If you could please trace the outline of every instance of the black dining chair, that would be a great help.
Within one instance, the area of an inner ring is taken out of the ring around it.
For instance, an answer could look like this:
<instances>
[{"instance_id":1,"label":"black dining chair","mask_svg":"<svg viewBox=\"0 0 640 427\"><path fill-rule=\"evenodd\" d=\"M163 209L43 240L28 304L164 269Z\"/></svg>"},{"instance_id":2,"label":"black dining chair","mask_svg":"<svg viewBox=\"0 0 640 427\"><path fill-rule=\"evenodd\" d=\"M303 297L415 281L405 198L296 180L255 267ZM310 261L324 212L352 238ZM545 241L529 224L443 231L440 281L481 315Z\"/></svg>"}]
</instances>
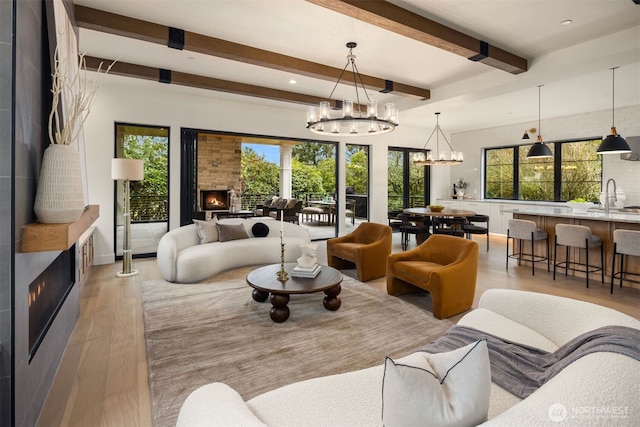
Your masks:
<instances>
[{"instance_id":1,"label":"black dining chair","mask_svg":"<svg viewBox=\"0 0 640 427\"><path fill-rule=\"evenodd\" d=\"M444 234L464 238L465 234L462 227L467 223L467 219L464 217L432 217L433 229L433 234Z\"/></svg>"},{"instance_id":2,"label":"black dining chair","mask_svg":"<svg viewBox=\"0 0 640 427\"><path fill-rule=\"evenodd\" d=\"M489 215L484 215L478 214L467 218L467 223L462 226L462 228L465 233L467 238L471 240L471 235L486 235L486 250L489 251ZM486 223L486 227L475 224L477 223Z\"/></svg>"},{"instance_id":3,"label":"black dining chair","mask_svg":"<svg viewBox=\"0 0 640 427\"><path fill-rule=\"evenodd\" d=\"M402 222L400 226L401 234L401 245L403 250L407 249L409 241L409 235L414 234L416 237L416 243L419 245L430 235L429 230L429 217L401 213L397 216Z\"/></svg>"}]
</instances>

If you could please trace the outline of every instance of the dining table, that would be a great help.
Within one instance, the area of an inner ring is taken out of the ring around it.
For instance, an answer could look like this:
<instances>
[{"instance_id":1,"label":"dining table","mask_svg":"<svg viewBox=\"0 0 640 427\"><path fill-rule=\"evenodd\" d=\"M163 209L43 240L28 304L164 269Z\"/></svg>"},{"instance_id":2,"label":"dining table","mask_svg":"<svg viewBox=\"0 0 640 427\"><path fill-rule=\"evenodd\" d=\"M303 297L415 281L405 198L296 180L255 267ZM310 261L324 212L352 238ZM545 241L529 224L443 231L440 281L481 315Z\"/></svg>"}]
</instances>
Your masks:
<instances>
[{"instance_id":1,"label":"dining table","mask_svg":"<svg viewBox=\"0 0 640 427\"><path fill-rule=\"evenodd\" d=\"M414 217L423 217L425 222L434 217L450 218L461 217L471 217L477 214L476 212L468 210L454 209L445 209L438 211L433 211L426 207L422 208L419 207L415 208L407 208L403 209L402 213ZM419 245L425 241L431 234L426 227L424 233L416 234L416 243ZM459 225L454 224L453 227L459 227Z\"/></svg>"},{"instance_id":2,"label":"dining table","mask_svg":"<svg viewBox=\"0 0 640 427\"><path fill-rule=\"evenodd\" d=\"M336 200L311 200L307 202L309 206L315 206L323 208L326 212L328 225L332 225L334 222L335 214Z\"/></svg>"}]
</instances>

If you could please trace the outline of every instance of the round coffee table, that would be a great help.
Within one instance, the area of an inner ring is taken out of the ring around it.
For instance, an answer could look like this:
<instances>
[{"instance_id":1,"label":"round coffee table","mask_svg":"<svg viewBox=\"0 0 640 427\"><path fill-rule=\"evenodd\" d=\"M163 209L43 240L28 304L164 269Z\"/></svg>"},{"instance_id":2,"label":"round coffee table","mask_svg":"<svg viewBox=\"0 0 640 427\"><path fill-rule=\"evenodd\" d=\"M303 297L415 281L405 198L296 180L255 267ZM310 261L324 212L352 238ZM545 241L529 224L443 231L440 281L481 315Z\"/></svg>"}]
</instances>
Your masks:
<instances>
[{"instance_id":1,"label":"round coffee table","mask_svg":"<svg viewBox=\"0 0 640 427\"><path fill-rule=\"evenodd\" d=\"M291 294L301 294L321 292L325 293L323 304L327 310L335 311L342 305L339 296L341 291L342 273L331 267L323 265L319 274L314 278L308 278L292 277L291 271L297 263L285 263L285 269L289 277L287 281L282 282L278 280L276 273L280 270L280 264L273 264L259 268L249 273L246 278L248 284L253 287L252 296L255 301L264 302L270 297L271 306L270 316L273 321L278 323L286 321L289 317L290 311L287 305Z\"/></svg>"}]
</instances>

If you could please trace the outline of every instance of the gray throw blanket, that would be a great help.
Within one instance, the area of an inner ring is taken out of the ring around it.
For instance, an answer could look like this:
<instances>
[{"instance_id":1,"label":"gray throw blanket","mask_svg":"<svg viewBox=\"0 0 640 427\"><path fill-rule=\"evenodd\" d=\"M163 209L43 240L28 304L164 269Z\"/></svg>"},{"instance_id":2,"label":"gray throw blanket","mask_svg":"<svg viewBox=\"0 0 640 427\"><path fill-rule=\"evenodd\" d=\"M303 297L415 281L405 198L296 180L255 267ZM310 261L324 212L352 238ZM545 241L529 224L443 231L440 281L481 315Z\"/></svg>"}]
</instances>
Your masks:
<instances>
[{"instance_id":1,"label":"gray throw blanket","mask_svg":"<svg viewBox=\"0 0 640 427\"><path fill-rule=\"evenodd\" d=\"M472 328L454 325L445 335L418 350L430 353L448 352L479 340L487 340L493 382L513 394L524 399L570 364L582 357L591 353L603 351L618 353L640 361L640 330L622 326L608 326L599 328L576 337L553 352L549 352L525 345L514 343Z\"/></svg>"}]
</instances>

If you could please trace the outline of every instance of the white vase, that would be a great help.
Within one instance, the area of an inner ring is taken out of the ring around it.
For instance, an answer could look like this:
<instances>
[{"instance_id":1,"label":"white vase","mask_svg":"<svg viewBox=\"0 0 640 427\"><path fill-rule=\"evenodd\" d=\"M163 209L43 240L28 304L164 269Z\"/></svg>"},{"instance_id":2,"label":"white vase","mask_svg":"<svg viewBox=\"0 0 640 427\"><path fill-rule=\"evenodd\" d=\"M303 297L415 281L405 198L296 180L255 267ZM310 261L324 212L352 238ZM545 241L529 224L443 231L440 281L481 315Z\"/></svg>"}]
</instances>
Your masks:
<instances>
[{"instance_id":1,"label":"white vase","mask_svg":"<svg viewBox=\"0 0 640 427\"><path fill-rule=\"evenodd\" d=\"M77 221L85 210L80 157L78 152L74 147L67 145L51 144L44 152L35 200L34 211L40 223L67 223Z\"/></svg>"}]
</instances>

